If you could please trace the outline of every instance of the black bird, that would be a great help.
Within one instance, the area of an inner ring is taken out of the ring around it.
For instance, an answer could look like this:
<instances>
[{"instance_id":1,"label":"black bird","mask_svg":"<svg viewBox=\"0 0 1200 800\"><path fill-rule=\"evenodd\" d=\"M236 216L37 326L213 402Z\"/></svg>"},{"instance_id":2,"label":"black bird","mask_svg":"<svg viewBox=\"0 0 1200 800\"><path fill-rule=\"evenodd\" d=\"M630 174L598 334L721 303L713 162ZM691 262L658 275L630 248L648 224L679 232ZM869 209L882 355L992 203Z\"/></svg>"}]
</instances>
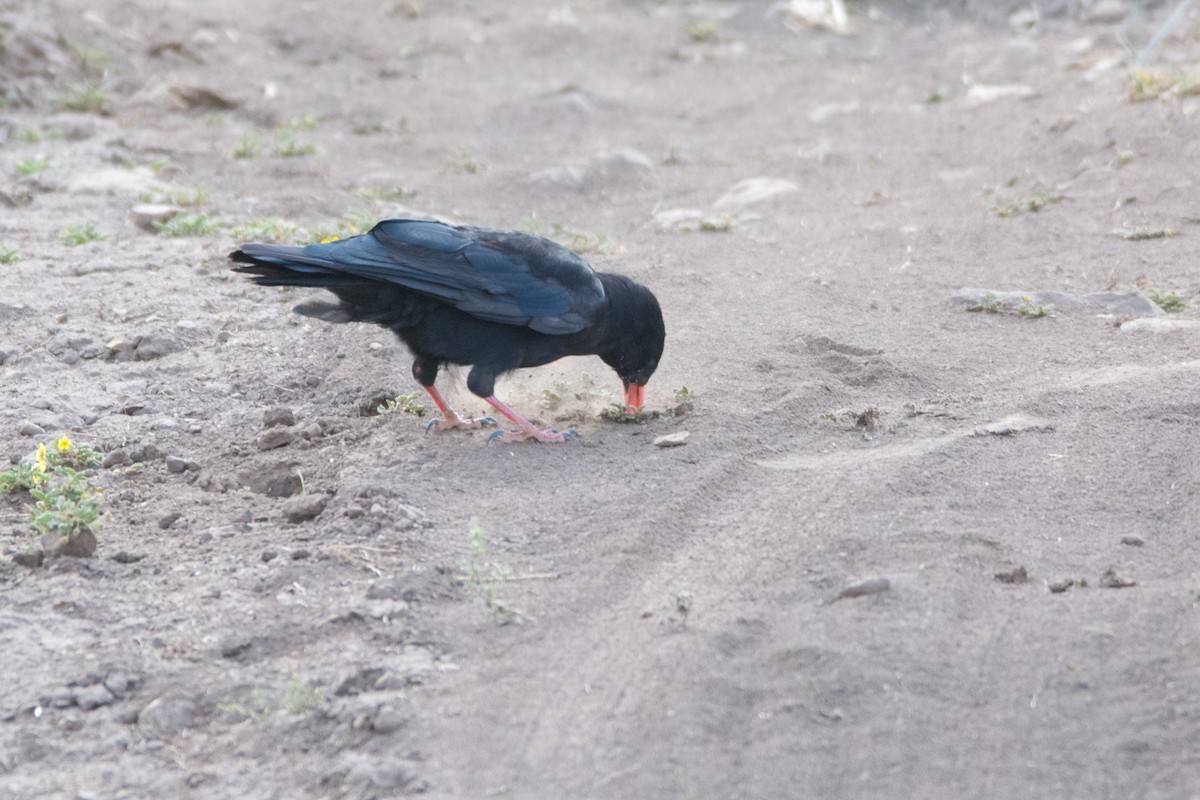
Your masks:
<instances>
[{"instance_id":1,"label":"black bird","mask_svg":"<svg viewBox=\"0 0 1200 800\"><path fill-rule=\"evenodd\" d=\"M506 441L563 442L566 436L553 430L541 431L493 395L496 376L520 368L542 365L570 355L598 355L623 381L627 411L641 410L645 385L658 365L666 337L660 306L650 290L622 275L595 272L583 258L552 241L525 233L407 219L382 220L367 234L326 243L296 246L249 243L229 255L236 271L251 274L256 284L328 288L341 302L308 302L295 307L295 312L333 322L370 322L391 329L414 354L413 375L430 395L445 419L430 424L441 429L479 427L492 419L463 419L447 405L433 384L443 364L471 365L467 386L521 429L491 436Z\"/></svg>"}]
</instances>

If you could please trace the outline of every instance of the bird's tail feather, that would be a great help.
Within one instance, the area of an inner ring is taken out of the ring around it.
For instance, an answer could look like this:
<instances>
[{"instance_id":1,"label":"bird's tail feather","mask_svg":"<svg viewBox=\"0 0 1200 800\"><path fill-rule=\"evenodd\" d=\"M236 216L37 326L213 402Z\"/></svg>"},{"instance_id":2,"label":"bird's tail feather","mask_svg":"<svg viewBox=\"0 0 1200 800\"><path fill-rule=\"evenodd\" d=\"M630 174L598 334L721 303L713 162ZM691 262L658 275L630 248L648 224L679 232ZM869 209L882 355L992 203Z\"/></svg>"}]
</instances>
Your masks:
<instances>
[{"instance_id":1,"label":"bird's tail feather","mask_svg":"<svg viewBox=\"0 0 1200 800\"><path fill-rule=\"evenodd\" d=\"M246 266L234 267L235 271L252 275L255 284L267 286L293 286L330 288L355 285L359 280L336 269L331 262L304 252L304 247L255 243L244 245L230 254L230 260Z\"/></svg>"}]
</instances>

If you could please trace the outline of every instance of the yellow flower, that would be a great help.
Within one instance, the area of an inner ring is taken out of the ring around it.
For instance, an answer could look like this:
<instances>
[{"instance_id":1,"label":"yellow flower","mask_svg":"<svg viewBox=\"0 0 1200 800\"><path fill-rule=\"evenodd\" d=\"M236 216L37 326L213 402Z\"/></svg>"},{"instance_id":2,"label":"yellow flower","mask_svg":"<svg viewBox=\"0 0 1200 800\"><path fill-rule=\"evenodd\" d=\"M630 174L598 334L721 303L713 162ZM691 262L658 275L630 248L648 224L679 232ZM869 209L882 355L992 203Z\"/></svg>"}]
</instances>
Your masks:
<instances>
[{"instance_id":1,"label":"yellow flower","mask_svg":"<svg viewBox=\"0 0 1200 800\"><path fill-rule=\"evenodd\" d=\"M71 441L66 435L56 441L56 449L61 452L66 452L70 450L72 445Z\"/></svg>"},{"instance_id":2,"label":"yellow flower","mask_svg":"<svg viewBox=\"0 0 1200 800\"><path fill-rule=\"evenodd\" d=\"M36 468L39 473L46 473L48 469L47 456L47 449L45 443L39 443L35 456L35 464Z\"/></svg>"},{"instance_id":3,"label":"yellow flower","mask_svg":"<svg viewBox=\"0 0 1200 800\"><path fill-rule=\"evenodd\" d=\"M321 239L319 243L323 244L332 242L340 240L342 238L336 234L330 234L325 236Z\"/></svg>"}]
</instances>

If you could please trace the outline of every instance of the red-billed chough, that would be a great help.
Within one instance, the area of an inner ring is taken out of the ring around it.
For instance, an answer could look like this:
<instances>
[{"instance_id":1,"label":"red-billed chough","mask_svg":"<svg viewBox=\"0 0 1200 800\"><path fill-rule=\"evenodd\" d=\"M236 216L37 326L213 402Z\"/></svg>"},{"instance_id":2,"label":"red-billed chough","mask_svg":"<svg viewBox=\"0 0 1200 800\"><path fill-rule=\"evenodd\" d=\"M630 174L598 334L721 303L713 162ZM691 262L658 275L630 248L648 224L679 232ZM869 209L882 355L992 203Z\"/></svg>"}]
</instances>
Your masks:
<instances>
[{"instance_id":1,"label":"red-billed chough","mask_svg":"<svg viewBox=\"0 0 1200 800\"><path fill-rule=\"evenodd\" d=\"M477 428L490 419L463 419L448 406L434 385L442 364L471 365L467 386L521 429L489 438L561 442L567 437L553 430L541 431L493 395L496 376L520 368L542 365L570 355L598 355L624 382L626 407L632 412L642 408L644 385L656 369L664 346L665 329L659 304L650 290L622 275L596 272L577 254L549 240L524 233L406 219L389 219L378 223L367 235L300 247L256 243L244 245L230 255L236 271L251 274L256 284L328 288L341 302L307 302L294 308L298 313L334 322L371 322L393 330L414 354L413 375L429 394L445 418L430 424L439 428Z\"/></svg>"}]
</instances>

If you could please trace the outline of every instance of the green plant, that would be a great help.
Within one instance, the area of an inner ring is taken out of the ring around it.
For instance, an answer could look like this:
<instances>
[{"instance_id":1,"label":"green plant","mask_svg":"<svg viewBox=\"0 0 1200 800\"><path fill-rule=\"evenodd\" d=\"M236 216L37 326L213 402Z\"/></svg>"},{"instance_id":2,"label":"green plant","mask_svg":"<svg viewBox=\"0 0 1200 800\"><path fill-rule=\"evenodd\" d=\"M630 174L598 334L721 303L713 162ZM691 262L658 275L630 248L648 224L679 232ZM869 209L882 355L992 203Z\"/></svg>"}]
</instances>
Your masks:
<instances>
[{"instance_id":1,"label":"green plant","mask_svg":"<svg viewBox=\"0 0 1200 800\"><path fill-rule=\"evenodd\" d=\"M36 129L26 127L22 127L17 129L13 132L12 137L16 142L27 144L32 144L39 143L42 139L42 134Z\"/></svg>"},{"instance_id":2,"label":"green plant","mask_svg":"<svg viewBox=\"0 0 1200 800\"><path fill-rule=\"evenodd\" d=\"M36 501L31 518L32 527L39 534L56 533L65 540L86 531L96 534L103 521L103 494L89 483L85 474L77 470L64 466L59 466L28 489Z\"/></svg>"},{"instance_id":3,"label":"green plant","mask_svg":"<svg viewBox=\"0 0 1200 800\"><path fill-rule=\"evenodd\" d=\"M164 199L171 204L187 207L196 207L207 204L211 193L207 187L197 186L195 187L154 187L149 190L139 193L139 201L146 203L160 202Z\"/></svg>"},{"instance_id":4,"label":"green plant","mask_svg":"<svg viewBox=\"0 0 1200 800\"><path fill-rule=\"evenodd\" d=\"M14 165L14 170L22 176L28 176L49 169L52 165L51 161L47 158L40 156L33 156L19 159Z\"/></svg>"},{"instance_id":5,"label":"green plant","mask_svg":"<svg viewBox=\"0 0 1200 800\"><path fill-rule=\"evenodd\" d=\"M1036 212L1048 205L1059 202L1065 199L1065 195L1052 185L1039 181L1035 186L1029 196L1024 198L1010 198L999 202L992 210L1000 217L1006 217L1028 212Z\"/></svg>"},{"instance_id":6,"label":"green plant","mask_svg":"<svg viewBox=\"0 0 1200 800\"><path fill-rule=\"evenodd\" d=\"M265 698L262 689L255 688L251 691L249 707L237 702L217 703L218 710L231 714L242 716L256 722L263 722L271 714L271 707Z\"/></svg>"},{"instance_id":7,"label":"green plant","mask_svg":"<svg viewBox=\"0 0 1200 800\"><path fill-rule=\"evenodd\" d=\"M25 260L19 251L6 245L0 245L0 265L9 265Z\"/></svg>"},{"instance_id":8,"label":"green plant","mask_svg":"<svg viewBox=\"0 0 1200 800\"><path fill-rule=\"evenodd\" d=\"M468 553L461 566L465 574L465 583L468 588L481 596L486 609L494 615L498 622L505 623L513 621L523 615L507 606L497 595L496 583L512 579L512 569L492 561L493 553L487 541L485 532L474 518L470 522L468 537Z\"/></svg>"},{"instance_id":9,"label":"green plant","mask_svg":"<svg viewBox=\"0 0 1200 800\"><path fill-rule=\"evenodd\" d=\"M300 157L312 155L316 152L316 148L313 144L301 141L291 130L283 129L276 131L274 138L273 151L276 156L285 157Z\"/></svg>"},{"instance_id":10,"label":"green plant","mask_svg":"<svg viewBox=\"0 0 1200 800\"><path fill-rule=\"evenodd\" d=\"M613 403L602 410L598 416L607 421L624 424L639 424L652 419L658 419L662 413L656 410L629 411L626 406L620 403Z\"/></svg>"},{"instance_id":11,"label":"green plant","mask_svg":"<svg viewBox=\"0 0 1200 800\"><path fill-rule=\"evenodd\" d=\"M230 152L230 156L235 159L245 159L256 158L260 153L262 145L260 136L254 132L247 132L239 138Z\"/></svg>"},{"instance_id":12,"label":"green plant","mask_svg":"<svg viewBox=\"0 0 1200 800\"><path fill-rule=\"evenodd\" d=\"M104 240L106 236L98 232L91 222L71 224L63 227L58 234L57 241L64 246L72 247Z\"/></svg>"},{"instance_id":13,"label":"green plant","mask_svg":"<svg viewBox=\"0 0 1200 800\"><path fill-rule=\"evenodd\" d=\"M221 229L220 223L209 220L202 213L193 215L178 215L165 222L152 222L153 226L158 233L164 236L171 237L200 236L210 235Z\"/></svg>"},{"instance_id":14,"label":"green plant","mask_svg":"<svg viewBox=\"0 0 1200 800\"><path fill-rule=\"evenodd\" d=\"M980 312L994 314L998 314L1003 312L1003 301L994 294L987 292L980 297L977 302L966 307L967 312Z\"/></svg>"},{"instance_id":15,"label":"green plant","mask_svg":"<svg viewBox=\"0 0 1200 800\"><path fill-rule=\"evenodd\" d=\"M1054 307L1052 304L1045 304L1035 303L1031 300L1027 298L1023 298L1023 302L1015 309L1017 314L1024 318L1039 318L1053 315Z\"/></svg>"},{"instance_id":16,"label":"green plant","mask_svg":"<svg viewBox=\"0 0 1200 800\"><path fill-rule=\"evenodd\" d=\"M27 491L38 485L44 476L44 472L39 470L35 464L23 462L18 464L12 469L0 473L0 494L8 494L19 491Z\"/></svg>"},{"instance_id":17,"label":"green plant","mask_svg":"<svg viewBox=\"0 0 1200 800\"><path fill-rule=\"evenodd\" d=\"M1165 312L1170 313L1177 313L1186 310L1188 306L1183 296L1174 291L1162 292L1156 289L1149 289L1148 294L1153 301Z\"/></svg>"},{"instance_id":18,"label":"green plant","mask_svg":"<svg viewBox=\"0 0 1200 800\"><path fill-rule=\"evenodd\" d=\"M62 110L98 114L107 114L109 110L110 97L108 92L93 83L74 84L54 98Z\"/></svg>"},{"instance_id":19,"label":"green plant","mask_svg":"<svg viewBox=\"0 0 1200 800\"><path fill-rule=\"evenodd\" d=\"M323 695L319 689L303 681L296 679L291 679L286 686L283 705L288 712L298 715L308 713L317 709L323 700Z\"/></svg>"},{"instance_id":20,"label":"green plant","mask_svg":"<svg viewBox=\"0 0 1200 800\"><path fill-rule=\"evenodd\" d=\"M414 415L420 417L426 413L426 409L418 402L417 403L417 393L401 394L383 404L379 405L375 412L380 415L394 413L398 411L402 413Z\"/></svg>"},{"instance_id":21,"label":"green plant","mask_svg":"<svg viewBox=\"0 0 1200 800\"><path fill-rule=\"evenodd\" d=\"M717 25L715 21L711 19L699 19L691 22L687 27L687 35L692 41L699 42L709 42L717 39Z\"/></svg>"}]
</instances>

